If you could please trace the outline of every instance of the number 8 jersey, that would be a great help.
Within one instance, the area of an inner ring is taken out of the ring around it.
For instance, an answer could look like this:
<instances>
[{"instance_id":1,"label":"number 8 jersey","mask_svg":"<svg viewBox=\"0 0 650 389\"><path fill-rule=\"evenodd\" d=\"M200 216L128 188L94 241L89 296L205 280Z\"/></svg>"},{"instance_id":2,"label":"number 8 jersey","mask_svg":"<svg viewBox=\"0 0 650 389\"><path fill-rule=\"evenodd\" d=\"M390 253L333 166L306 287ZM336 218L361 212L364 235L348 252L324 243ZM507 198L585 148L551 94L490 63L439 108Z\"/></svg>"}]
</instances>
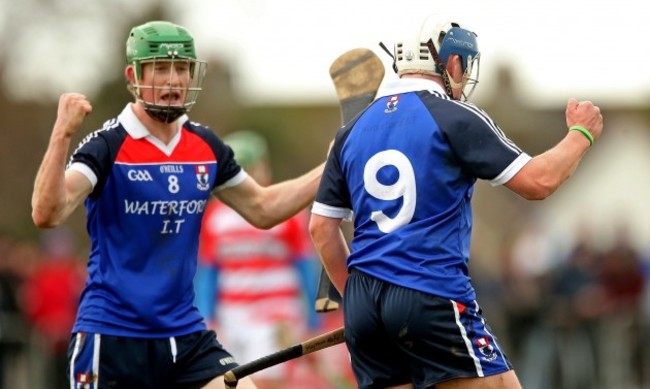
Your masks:
<instances>
[{"instance_id":1,"label":"number 8 jersey","mask_svg":"<svg viewBox=\"0 0 650 389\"><path fill-rule=\"evenodd\" d=\"M87 227L91 242L87 281L81 298L78 316L73 331L99 333L107 335L155 338L184 335L205 328L202 317L194 305L193 279L196 271L199 232L206 203L213 189L235 185L244 180L246 174L234 160L232 151L210 129L188 121L186 115L178 120L179 130L168 146L151 136L128 105L118 117L105 123L103 129L90 134L73 153L68 168L83 173L93 183L93 190L86 200Z\"/></svg>"},{"instance_id":2,"label":"number 8 jersey","mask_svg":"<svg viewBox=\"0 0 650 389\"><path fill-rule=\"evenodd\" d=\"M322 178L312 213L332 218L354 219L354 232L348 266L390 283L460 301L471 301L476 298L468 274L468 266L472 224L471 198L476 179L489 180L492 185L501 185L511 179L531 158L508 139L491 119L474 105L449 99L436 82L420 79L402 79L385 87L374 102L363 113L339 130Z\"/></svg>"}]
</instances>

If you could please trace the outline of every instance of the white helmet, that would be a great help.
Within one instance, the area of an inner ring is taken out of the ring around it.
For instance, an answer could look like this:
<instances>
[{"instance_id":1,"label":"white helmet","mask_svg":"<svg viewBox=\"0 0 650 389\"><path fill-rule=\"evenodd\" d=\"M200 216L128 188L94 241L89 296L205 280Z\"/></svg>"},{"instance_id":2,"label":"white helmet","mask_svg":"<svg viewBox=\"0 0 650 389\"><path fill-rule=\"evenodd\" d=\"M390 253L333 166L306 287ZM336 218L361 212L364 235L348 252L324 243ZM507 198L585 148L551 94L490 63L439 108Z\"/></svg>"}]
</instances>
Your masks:
<instances>
[{"instance_id":1,"label":"white helmet","mask_svg":"<svg viewBox=\"0 0 650 389\"><path fill-rule=\"evenodd\" d=\"M447 82L454 83L445 71L448 59L451 54L456 54L461 57L464 73L463 82L459 85L452 86L465 88L469 84L473 85L472 90L463 96L468 98L478 80L478 72L480 57L475 33L461 26L458 22L454 22L451 18L439 15L431 15L425 19L420 29L411 36L396 42L394 46L394 69L400 76L407 73L414 73L441 76ZM434 54L428 47L428 40L432 40L435 50Z\"/></svg>"}]
</instances>

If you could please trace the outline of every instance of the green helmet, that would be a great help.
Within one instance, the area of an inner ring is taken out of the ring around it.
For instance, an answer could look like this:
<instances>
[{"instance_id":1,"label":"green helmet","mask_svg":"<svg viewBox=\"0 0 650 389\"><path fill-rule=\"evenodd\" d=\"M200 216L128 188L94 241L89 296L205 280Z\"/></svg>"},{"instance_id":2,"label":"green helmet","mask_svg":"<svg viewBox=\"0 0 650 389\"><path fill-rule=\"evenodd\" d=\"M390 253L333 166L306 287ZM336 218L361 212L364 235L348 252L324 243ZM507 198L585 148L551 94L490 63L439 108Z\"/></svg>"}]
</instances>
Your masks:
<instances>
[{"instance_id":1,"label":"green helmet","mask_svg":"<svg viewBox=\"0 0 650 389\"><path fill-rule=\"evenodd\" d=\"M155 119L166 122L171 122L190 110L195 103L200 91L206 68L206 62L197 60L193 36L184 27L165 21L152 21L132 28L126 43L126 62L135 68L135 82L132 86L132 91L136 99L144 103L146 111ZM141 95L142 89L157 88L153 86L141 85L143 63L151 63L160 61L173 62L181 61L190 63L191 83L185 88L186 96L182 106L161 104L154 102L143 101Z\"/></svg>"},{"instance_id":2,"label":"green helmet","mask_svg":"<svg viewBox=\"0 0 650 389\"><path fill-rule=\"evenodd\" d=\"M126 43L126 58L127 64L135 63L138 67L143 60L150 60L156 58L168 58L175 56L178 58L193 59L197 59L193 38L187 29L169 22L163 21L152 21L136 27L132 28ZM137 68L138 78L141 70Z\"/></svg>"},{"instance_id":3,"label":"green helmet","mask_svg":"<svg viewBox=\"0 0 650 389\"><path fill-rule=\"evenodd\" d=\"M261 135L249 130L241 130L236 132L229 134L223 138L224 142L233 149L235 158L240 165L245 167L253 164L266 157L268 153L268 148L266 140Z\"/></svg>"}]
</instances>

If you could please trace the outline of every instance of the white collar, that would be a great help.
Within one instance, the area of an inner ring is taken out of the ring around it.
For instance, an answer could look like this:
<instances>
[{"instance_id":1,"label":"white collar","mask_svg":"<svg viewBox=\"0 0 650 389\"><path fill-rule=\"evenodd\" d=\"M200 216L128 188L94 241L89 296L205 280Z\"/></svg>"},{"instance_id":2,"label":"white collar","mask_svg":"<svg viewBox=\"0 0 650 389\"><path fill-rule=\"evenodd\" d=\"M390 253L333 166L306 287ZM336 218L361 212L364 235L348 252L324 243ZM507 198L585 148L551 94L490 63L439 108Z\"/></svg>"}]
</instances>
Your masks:
<instances>
[{"instance_id":1,"label":"white collar","mask_svg":"<svg viewBox=\"0 0 650 389\"><path fill-rule=\"evenodd\" d=\"M378 92L377 98L415 91L426 90L438 92L444 95L446 94L443 88L439 84L432 80L417 78L401 78L396 80L387 82Z\"/></svg>"},{"instance_id":2,"label":"white collar","mask_svg":"<svg viewBox=\"0 0 650 389\"><path fill-rule=\"evenodd\" d=\"M128 103L121 113L118 116L118 120L122 125L129 135L135 139L140 139L151 135L148 130L137 117L133 111L133 103ZM185 114L180 117L176 121L179 131L185 122L189 120L188 116Z\"/></svg>"},{"instance_id":3,"label":"white collar","mask_svg":"<svg viewBox=\"0 0 650 389\"><path fill-rule=\"evenodd\" d=\"M151 134L145 126L137 117L133 111L133 103L128 103L121 113L118 116L118 120L129 135L136 140L139 139L145 138L157 147L167 155L171 155L175 147L180 141L182 125L189 119L186 114L182 115L176 122L178 127L178 131L173 138L167 145Z\"/></svg>"}]
</instances>

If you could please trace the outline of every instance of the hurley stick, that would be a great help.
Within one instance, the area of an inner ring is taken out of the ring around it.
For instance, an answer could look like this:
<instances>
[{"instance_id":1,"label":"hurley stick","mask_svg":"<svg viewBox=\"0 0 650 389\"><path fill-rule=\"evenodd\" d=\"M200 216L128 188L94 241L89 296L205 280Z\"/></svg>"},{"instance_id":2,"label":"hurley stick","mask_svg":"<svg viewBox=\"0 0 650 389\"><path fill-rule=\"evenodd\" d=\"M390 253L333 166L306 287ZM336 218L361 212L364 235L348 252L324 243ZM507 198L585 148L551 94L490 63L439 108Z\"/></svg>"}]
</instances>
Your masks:
<instances>
[{"instance_id":1,"label":"hurley stick","mask_svg":"<svg viewBox=\"0 0 650 389\"><path fill-rule=\"evenodd\" d=\"M345 52L334 60L330 67L329 72L338 97L341 115L342 125L346 124L367 107L374 99L385 74L385 68L378 56L368 48L357 48ZM338 309L341 302L341 296L332 283L324 268L321 269L315 305L316 312L326 312Z\"/></svg>"}]
</instances>

